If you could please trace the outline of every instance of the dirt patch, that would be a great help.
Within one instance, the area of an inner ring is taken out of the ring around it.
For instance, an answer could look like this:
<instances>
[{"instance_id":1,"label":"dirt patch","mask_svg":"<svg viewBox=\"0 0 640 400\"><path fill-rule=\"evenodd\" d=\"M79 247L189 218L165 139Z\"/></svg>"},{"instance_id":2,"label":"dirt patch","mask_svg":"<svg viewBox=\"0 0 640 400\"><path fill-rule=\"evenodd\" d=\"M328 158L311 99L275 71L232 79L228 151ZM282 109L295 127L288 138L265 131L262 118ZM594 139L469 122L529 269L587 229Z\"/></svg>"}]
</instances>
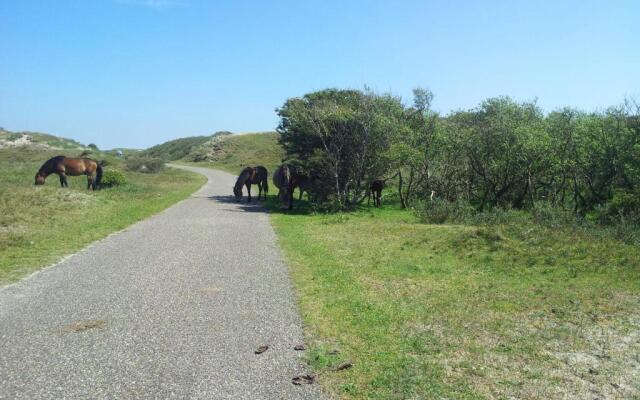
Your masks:
<instances>
[{"instance_id":1,"label":"dirt patch","mask_svg":"<svg viewBox=\"0 0 640 400\"><path fill-rule=\"evenodd\" d=\"M83 332L88 330L95 329L103 327L107 322L103 320L81 320L63 327L62 330L63 333L76 333Z\"/></svg>"}]
</instances>

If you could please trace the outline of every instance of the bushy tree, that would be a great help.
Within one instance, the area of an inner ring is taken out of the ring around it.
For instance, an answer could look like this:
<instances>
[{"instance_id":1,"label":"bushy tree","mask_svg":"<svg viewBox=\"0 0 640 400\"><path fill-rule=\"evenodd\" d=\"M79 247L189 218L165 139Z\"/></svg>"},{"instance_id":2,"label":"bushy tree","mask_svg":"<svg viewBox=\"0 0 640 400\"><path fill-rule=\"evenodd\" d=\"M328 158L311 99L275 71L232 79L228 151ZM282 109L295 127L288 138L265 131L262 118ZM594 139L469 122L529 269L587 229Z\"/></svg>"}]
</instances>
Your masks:
<instances>
[{"instance_id":1,"label":"bushy tree","mask_svg":"<svg viewBox=\"0 0 640 400\"><path fill-rule=\"evenodd\" d=\"M362 202L370 182L388 171L388 164L385 159L392 135L402 117L403 108L399 99L389 95L378 95L369 90L364 91L328 89L322 91L311 93L299 98L288 99L277 112L281 119L277 130L281 134L280 141L284 148L288 158L294 160L308 173L316 176L320 186L328 191L321 197L332 199L339 208L347 208Z\"/></svg>"},{"instance_id":2,"label":"bushy tree","mask_svg":"<svg viewBox=\"0 0 640 400\"><path fill-rule=\"evenodd\" d=\"M401 117L397 124L397 128L393 130L392 143L387 157L398 179L398 195L403 208L407 207L419 195L429 191L432 186L430 180L435 138L437 126L438 115L430 109L433 95L428 89L417 88L413 90L414 98L413 107L403 109Z\"/></svg>"}]
</instances>

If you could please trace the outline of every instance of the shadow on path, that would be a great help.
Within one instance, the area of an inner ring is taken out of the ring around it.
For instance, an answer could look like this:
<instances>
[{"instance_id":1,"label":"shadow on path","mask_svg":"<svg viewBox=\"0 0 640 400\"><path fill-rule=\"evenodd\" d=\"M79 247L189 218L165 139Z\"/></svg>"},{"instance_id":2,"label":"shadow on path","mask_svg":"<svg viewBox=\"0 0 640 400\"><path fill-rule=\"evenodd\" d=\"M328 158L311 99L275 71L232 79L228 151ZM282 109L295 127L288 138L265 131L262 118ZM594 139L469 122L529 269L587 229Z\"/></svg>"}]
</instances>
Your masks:
<instances>
[{"instance_id":1,"label":"shadow on path","mask_svg":"<svg viewBox=\"0 0 640 400\"><path fill-rule=\"evenodd\" d=\"M216 195L212 196L208 196L207 199L227 204L232 204L237 205L239 209L245 212L258 212L267 213L267 208L261 203L254 199L251 203L247 203L245 198L240 202L236 201L234 196L226 195ZM230 209L226 211L239 212L238 210L234 209Z\"/></svg>"}]
</instances>

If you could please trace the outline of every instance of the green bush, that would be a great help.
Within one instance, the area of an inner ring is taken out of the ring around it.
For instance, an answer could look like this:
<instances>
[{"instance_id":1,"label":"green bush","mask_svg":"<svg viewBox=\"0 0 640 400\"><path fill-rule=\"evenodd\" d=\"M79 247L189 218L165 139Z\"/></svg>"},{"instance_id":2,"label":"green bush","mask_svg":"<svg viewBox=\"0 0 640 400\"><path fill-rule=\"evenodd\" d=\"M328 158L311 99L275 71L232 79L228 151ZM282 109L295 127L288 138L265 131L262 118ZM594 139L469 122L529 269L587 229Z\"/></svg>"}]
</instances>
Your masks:
<instances>
[{"instance_id":1,"label":"green bush","mask_svg":"<svg viewBox=\"0 0 640 400\"><path fill-rule=\"evenodd\" d=\"M442 224L446 222L454 222L459 223L468 221L476 211L471 205L463 201L450 202L442 199L434 199L434 200L424 202L418 205L415 210L423 221L436 224Z\"/></svg>"},{"instance_id":2,"label":"green bush","mask_svg":"<svg viewBox=\"0 0 640 400\"><path fill-rule=\"evenodd\" d=\"M127 182L126 178L123 173L117 170L108 170L103 172L103 176L101 180L101 187L107 188L109 187L122 186L126 184Z\"/></svg>"},{"instance_id":3,"label":"green bush","mask_svg":"<svg viewBox=\"0 0 640 400\"><path fill-rule=\"evenodd\" d=\"M140 156L130 158L125 161L125 168L130 171L136 172L149 173L158 173L162 171L165 167L165 162L163 159L155 157Z\"/></svg>"}]
</instances>

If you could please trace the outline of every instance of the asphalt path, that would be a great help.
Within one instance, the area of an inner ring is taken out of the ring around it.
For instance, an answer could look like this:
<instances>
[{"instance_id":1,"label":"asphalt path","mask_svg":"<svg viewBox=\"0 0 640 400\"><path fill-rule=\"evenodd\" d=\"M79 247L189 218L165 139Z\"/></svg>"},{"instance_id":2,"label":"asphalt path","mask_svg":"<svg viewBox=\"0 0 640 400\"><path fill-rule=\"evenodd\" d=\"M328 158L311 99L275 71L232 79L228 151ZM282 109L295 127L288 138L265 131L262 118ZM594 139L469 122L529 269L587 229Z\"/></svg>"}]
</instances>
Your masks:
<instances>
[{"instance_id":1,"label":"asphalt path","mask_svg":"<svg viewBox=\"0 0 640 400\"><path fill-rule=\"evenodd\" d=\"M304 340L291 283L265 210L260 205L235 204L231 196L234 177L224 172L202 168L182 167L207 176L209 182L189 198L150 218L97 242L62 262L0 290L0 399L317 399L322 397L317 384L297 386L292 384L293 377L307 372L302 353L293 349ZM268 350L258 355L253 352L262 345L269 345Z\"/></svg>"}]
</instances>

